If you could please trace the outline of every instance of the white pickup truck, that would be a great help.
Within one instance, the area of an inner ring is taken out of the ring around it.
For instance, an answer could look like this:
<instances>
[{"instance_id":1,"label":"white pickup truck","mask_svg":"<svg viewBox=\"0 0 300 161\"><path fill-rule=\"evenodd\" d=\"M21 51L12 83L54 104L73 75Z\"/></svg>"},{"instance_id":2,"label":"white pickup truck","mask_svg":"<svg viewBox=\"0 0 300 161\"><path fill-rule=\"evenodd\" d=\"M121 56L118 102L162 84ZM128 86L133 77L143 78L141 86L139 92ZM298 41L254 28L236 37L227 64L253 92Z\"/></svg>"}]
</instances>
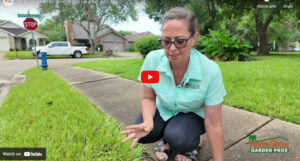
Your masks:
<instances>
[{"instance_id":1,"label":"white pickup truck","mask_svg":"<svg viewBox=\"0 0 300 161\"><path fill-rule=\"evenodd\" d=\"M70 46L72 45L68 42L52 42L44 46L40 46L36 47L36 51L38 55L42 52L46 52L48 57L48 55L55 56L69 55L73 57L74 58L78 58L82 57L83 54L88 54L88 48L84 46ZM34 46L32 49L32 55L35 56L36 56Z\"/></svg>"}]
</instances>

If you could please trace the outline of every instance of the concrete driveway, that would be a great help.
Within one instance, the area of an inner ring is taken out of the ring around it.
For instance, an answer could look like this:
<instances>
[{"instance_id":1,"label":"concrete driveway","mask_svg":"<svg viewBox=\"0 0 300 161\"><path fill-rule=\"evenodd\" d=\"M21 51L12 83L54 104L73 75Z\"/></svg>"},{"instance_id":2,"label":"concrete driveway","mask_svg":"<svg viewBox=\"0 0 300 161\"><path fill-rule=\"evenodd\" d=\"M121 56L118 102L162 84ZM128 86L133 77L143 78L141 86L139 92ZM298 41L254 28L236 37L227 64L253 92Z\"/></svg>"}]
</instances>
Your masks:
<instances>
[{"instance_id":1,"label":"concrete driveway","mask_svg":"<svg viewBox=\"0 0 300 161\"><path fill-rule=\"evenodd\" d=\"M0 51L0 60L2 60L6 52Z\"/></svg>"}]
</instances>

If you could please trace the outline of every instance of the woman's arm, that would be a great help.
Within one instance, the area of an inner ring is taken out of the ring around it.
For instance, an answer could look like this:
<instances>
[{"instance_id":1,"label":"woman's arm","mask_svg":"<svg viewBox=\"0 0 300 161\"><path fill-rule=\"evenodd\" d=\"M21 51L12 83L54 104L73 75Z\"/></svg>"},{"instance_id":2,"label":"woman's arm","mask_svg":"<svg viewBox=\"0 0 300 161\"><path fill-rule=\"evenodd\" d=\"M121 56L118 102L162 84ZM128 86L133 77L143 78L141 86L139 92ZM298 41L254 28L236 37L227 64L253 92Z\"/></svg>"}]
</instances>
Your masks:
<instances>
[{"instance_id":1,"label":"woman's arm","mask_svg":"<svg viewBox=\"0 0 300 161\"><path fill-rule=\"evenodd\" d=\"M142 107L143 123L137 125L133 125L125 127L125 130L120 133L122 135L128 134L130 135L121 142L126 142L132 139L133 139L131 146L132 149L136 143L137 143L139 139L147 135L153 129L154 125L153 118L155 114L156 110L155 97L156 97L155 93L153 89L146 86L144 86L144 92L141 104Z\"/></svg>"},{"instance_id":2,"label":"woman's arm","mask_svg":"<svg viewBox=\"0 0 300 161\"><path fill-rule=\"evenodd\" d=\"M145 130L148 131L148 130L150 131L152 130L154 125L153 122L153 118L155 114L156 110L156 105L155 101L156 97L155 91L151 88L144 85L143 92L143 97L141 103L141 109L143 117L143 121L148 127L147 126Z\"/></svg>"},{"instance_id":3,"label":"woman's arm","mask_svg":"<svg viewBox=\"0 0 300 161\"><path fill-rule=\"evenodd\" d=\"M205 111L205 126L212 153L214 161L223 161L224 159L224 131L222 117L222 103L217 105L211 106L206 106L204 107Z\"/></svg>"}]
</instances>

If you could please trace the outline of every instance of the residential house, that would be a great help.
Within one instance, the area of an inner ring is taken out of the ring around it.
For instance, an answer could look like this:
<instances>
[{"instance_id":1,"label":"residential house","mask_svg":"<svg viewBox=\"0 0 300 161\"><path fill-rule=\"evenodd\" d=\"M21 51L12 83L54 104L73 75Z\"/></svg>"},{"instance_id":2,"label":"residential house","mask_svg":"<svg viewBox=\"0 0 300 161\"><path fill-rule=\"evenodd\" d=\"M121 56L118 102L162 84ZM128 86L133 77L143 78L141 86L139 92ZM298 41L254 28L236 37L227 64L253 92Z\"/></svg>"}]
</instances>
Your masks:
<instances>
[{"instance_id":1,"label":"residential house","mask_svg":"<svg viewBox=\"0 0 300 161\"><path fill-rule=\"evenodd\" d=\"M1 23L0 24L0 51L8 51L12 48L17 48L21 50L29 49L34 45L33 42L38 46L42 46L45 45L45 44L47 37L35 31L33 31L34 39L34 41L32 39L32 35L31 31L28 30L10 21L5 21Z\"/></svg>"},{"instance_id":2,"label":"residential house","mask_svg":"<svg viewBox=\"0 0 300 161\"><path fill-rule=\"evenodd\" d=\"M125 50L127 45L127 41L126 38L121 35L116 31L112 28L107 25L103 29L96 34L96 40L97 44L96 49L100 47L102 51L111 50L113 51L113 53L126 51ZM70 43L75 44L82 44L86 45L90 47L90 44L87 32L79 25L75 24L70 21L65 21L64 26L65 31L67 39ZM91 37L94 42L95 39L93 33L92 24L91 26ZM83 22L83 26L87 26L87 22Z\"/></svg>"},{"instance_id":3,"label":"residential house","mask_svg":"<svg viewBox=\"0 0 300 161\"><path fill-rule=\"evenodd\" d=\"M144 37L152 35L154 35L150 32L143 32L139 33L135 33L128 35L125 36L125 37L128 41L128 47L132 46L134 43L136 41Z\"/></svg>"}]
</instances>

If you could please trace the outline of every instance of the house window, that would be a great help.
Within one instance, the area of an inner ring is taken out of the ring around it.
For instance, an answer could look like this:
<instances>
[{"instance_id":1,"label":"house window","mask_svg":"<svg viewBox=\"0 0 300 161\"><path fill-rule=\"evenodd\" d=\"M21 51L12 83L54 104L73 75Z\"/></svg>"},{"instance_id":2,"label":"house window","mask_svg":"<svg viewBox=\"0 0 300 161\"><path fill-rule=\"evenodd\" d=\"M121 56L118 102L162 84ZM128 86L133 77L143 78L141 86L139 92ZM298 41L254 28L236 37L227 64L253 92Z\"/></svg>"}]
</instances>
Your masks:
<instances>
[{"instance_id":1,"label":"house window","mask_svg":"<svg viewBox=\"0 0 300 161\"><path fill-rule=\"evenodd\" d=\"M32 41L34 40L32 39L31 38L29 42L30 48L34 46L34 45L38 45L36 43L36 40Z\"/></svg>"}]
</instances>

